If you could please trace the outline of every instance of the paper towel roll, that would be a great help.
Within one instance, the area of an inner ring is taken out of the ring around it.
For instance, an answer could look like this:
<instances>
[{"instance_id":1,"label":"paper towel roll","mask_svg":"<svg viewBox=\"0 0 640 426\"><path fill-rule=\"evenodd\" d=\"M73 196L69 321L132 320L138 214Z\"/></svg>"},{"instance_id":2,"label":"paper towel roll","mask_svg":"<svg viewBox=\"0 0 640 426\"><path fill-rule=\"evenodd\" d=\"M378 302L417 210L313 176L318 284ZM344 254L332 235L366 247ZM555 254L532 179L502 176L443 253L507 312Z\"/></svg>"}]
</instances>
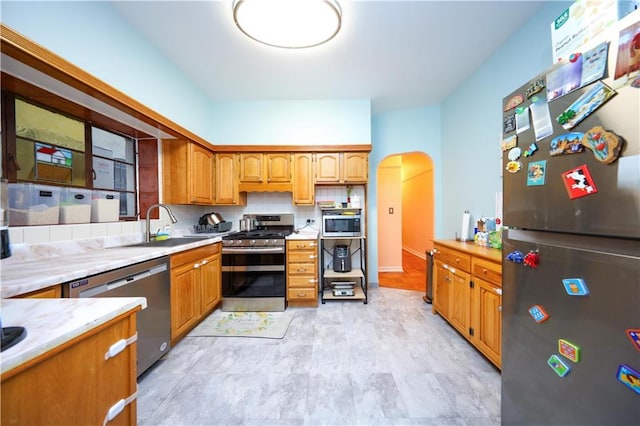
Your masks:
<instances>
[{"instance_id":1,"label":"paper towel roll","mask_svg":"<svg viewBox=\"0 0 640 426\"><path fill-rule=\"evenodd\" d=\"M469 239L469 235L470 215L468 211L469 210L465 210L462 217L461 232L461 241L466 241Z\"/></svg>"}]
</instances>

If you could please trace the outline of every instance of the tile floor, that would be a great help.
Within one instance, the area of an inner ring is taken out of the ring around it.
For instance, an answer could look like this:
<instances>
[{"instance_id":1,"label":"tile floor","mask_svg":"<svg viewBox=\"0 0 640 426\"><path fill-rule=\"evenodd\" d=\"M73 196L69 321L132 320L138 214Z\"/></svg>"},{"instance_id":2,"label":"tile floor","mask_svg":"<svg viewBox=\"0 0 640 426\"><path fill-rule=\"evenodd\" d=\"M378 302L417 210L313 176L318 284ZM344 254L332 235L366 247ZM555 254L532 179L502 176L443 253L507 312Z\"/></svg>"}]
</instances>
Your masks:
<instances>
[{"instance_id":1,"label":"tile floor","mask_svg":"<svg viewBox=\"0 0 640 426\"><path fill-rule=\"evenodd\" d=\"M293 308L296 314L283 340L231 337L186 337L152 368L139 378L138 421L139 425L453 425L484 426L500 424L500 373L440 317L431 314L431 306L422 301L422 292L376 287L370 287L368 305L354 301L330 301L315 308Z\"/></svg>"}]
</instances>

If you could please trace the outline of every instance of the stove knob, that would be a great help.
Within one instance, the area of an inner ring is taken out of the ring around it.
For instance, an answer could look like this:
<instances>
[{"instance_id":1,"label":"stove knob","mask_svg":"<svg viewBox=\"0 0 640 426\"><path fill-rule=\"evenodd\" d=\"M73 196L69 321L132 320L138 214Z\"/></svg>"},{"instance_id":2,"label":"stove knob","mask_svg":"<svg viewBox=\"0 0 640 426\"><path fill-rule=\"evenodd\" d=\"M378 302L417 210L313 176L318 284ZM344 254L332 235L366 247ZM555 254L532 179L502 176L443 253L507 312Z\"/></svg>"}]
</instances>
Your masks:
<instances>
[{"instance_id":1,"label":"stove knob","mask_svg":"<svg viewBox=\"0 0 640 426\"><path fill-rule=\"evenodd\" d=\"M251 246L252 244L252 246L256 245L256 240L254 239L249 242Z\"/></svg>"}]
</instances>

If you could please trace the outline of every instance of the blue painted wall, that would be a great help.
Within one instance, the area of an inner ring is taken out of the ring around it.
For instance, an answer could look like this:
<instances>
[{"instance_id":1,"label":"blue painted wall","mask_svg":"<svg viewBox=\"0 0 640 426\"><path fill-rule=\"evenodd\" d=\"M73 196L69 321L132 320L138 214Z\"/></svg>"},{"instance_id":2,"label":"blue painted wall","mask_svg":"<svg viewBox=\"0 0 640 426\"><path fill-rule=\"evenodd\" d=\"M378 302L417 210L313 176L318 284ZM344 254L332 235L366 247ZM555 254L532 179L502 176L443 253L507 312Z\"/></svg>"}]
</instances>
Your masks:
<instances>
[{"instance_id":1,"label":"blue painted wall","mask_svg":"<svg viewBox=\"0 0 640 426\"><path fill-rule=\"evenodd\" d=\"M0 10L2 22L30 39L185 128L208 140L214 135L209 122L211 111L211 101L171 62L139 33L130 27L108 2L98 1L11 1L1 0Z\"/></svg>"},{"instance_id":2,"label":"blue painted wall","mask_svg":"<svg viewBox=\"0 0 640 426\"><path fill-rule=\"evenodd\" d=\"M547 2L538 13L504 44L451 95L442 104L442 167L443 221L437 223L436 238L454 238L456 232L460 233L462 214L467 208L472 215L472 221L482 215L493 216L495 211L495 195L502 187L500 172L500 144L502 132L502 99L520 85L552 65L550 23L572 2Z\"/></svg>"},{"instance_id":3,"label":"blue painted wall","mask_svg":"<svg viewBox=\"0 0 640 426\"><path fill-rule=\"evenodd\" d=\"M209 141L215 144L230 145L312 145L371 144L371 103L367 98L358 100L318 100L284 101L227 102L214 104L210 120L213 134Z\"/></svg>"},{"instance_id":4,"label":"blue painted wall","mask_svg":"<svg viewBox=\"0 0 640 426\"><path fill-rule=\"evenodd\" d=\"M442 224L443 199L441 171L443 167L443 160L441 152L441 109L439 105L425 107L386 113L373 116L372 123L372 151L370 155L370 164L368 202L368 220L367 229L372 230L368 235L369 260L368 269L369 280L377 282L378 258L378 236L376 232L378 226L377 171L380 162L389 156L414 151L422 152L430 156L434 164L434 186L435 226L438 230Z\"/></svg>"}]
</instances>

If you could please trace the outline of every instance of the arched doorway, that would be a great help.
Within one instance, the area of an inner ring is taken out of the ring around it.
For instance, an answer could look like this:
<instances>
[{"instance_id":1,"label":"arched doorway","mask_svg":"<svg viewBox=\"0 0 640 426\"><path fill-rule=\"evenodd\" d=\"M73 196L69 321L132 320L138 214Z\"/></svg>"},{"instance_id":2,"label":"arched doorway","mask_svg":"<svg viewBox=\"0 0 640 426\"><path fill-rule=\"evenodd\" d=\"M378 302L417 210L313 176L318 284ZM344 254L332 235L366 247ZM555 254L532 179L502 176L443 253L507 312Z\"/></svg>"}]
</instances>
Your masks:
<instances>
[{"instance_id":1,"label":"arched doorway","mask_svg":"<svg viewBox=\"0 0 640 426\"><path fill-rule=\"evenodd\" d=\"M425 290L425 252L431 249L434 235L434 181L433 160L424 152L409 152L389 156L381 161L377 169L378 237L378 266L380 286L421 291Z\"/></svg>"}]
</instances>

